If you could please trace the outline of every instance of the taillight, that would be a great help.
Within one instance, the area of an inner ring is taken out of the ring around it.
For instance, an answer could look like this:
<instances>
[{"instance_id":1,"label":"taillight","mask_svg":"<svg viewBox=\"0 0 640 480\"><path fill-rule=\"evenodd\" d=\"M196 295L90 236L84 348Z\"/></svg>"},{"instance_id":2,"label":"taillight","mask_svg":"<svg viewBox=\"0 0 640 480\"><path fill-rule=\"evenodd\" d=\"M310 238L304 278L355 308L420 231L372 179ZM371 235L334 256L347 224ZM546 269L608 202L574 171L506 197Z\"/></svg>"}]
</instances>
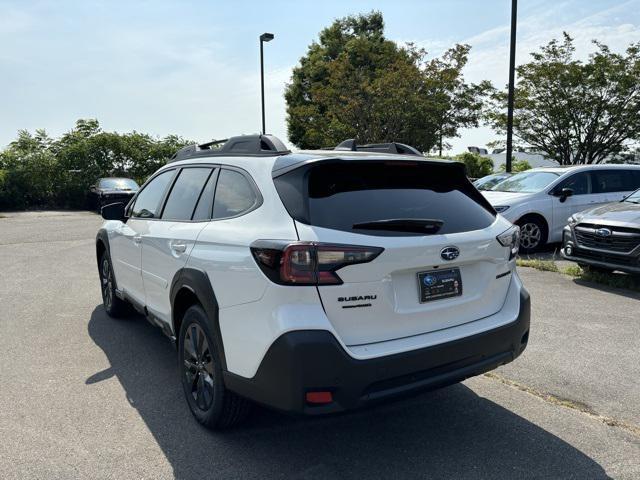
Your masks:
<instances>
[{"instance_id":1,"label":"taillight","mask_svg":"<svg viewBox=\"0 0 640 480\"><path fill-rule=\"evenodd\" d=\"M384 249L377 247L329 244L314 242L290 242L274 240L258 240L251 245L251 251L257 263L266 276L276 283L290 285L334 285L343 283L335 271L349 265L369 262L378 256Z\"/></svg>"},{"instance_id":2,"label":"taillight","mask_svg":"<svg viewBox=\"0 0 640 480\"><path fill-rule=\"evenodd\" d=\"M520 243L520 228L516 225L514 225L496 237L499 243L504 247L508 247L510 250L509 260L515 258L518 252Z\"/></svg>"}]
</instances>

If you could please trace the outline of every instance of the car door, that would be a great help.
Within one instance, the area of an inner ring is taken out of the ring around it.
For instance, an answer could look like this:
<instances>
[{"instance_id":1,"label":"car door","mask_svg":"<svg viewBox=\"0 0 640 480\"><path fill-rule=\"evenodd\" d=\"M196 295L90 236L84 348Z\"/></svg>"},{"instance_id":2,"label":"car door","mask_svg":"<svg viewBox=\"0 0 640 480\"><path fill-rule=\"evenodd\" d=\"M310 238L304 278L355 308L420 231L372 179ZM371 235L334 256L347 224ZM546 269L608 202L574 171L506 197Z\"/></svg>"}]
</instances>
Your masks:
<instances>
[{"instance_id":1,"label":"car door","mask_svg":"<svg viewBox=\"0 0 640 480\"><path fill-rule=\"evenodd\" d=\"M120 290L137 303L144 305L145 296L141 272L141 245L142 235L148 231L150 224L158 214L162 199L175 173L173 169L161 173L150 180L139 193L129 210L129 218L115 229L113 235L109 240L111 257L117 285Z\"/></svg>"},{"instance_id":2,"label":"car door","mask_svg":"<svg viewBox=\"0 0 640 480\"><path fill-rule=\"evenodd\" d=\"M563 227L567 224L568 218L573 214L596 205L600 198L592 192L591 177L590 172L586 171L582 171L570 175L565 179L558 183L552 190L552 213L553 223L550 227L549 242L560 241ZM561 191L566 188L571 189L573 194L565 198L558 196Z\"/></svg>"},{"instance_id":3,"label":"car door","mask_svg":"<svg viewBox=\"0 0 640 480\"><path fill-rule=\"evenodd\" d=\"M148 228L142 235L142 275L145 293L145 303L149 313L164 322L171 323L170 295L170 288L175 275L185 264L200 232L211 217L213 198L218 169L206 166L181 167L167 196L160 220L150 223Z\"/></svg>"}]
</instances>

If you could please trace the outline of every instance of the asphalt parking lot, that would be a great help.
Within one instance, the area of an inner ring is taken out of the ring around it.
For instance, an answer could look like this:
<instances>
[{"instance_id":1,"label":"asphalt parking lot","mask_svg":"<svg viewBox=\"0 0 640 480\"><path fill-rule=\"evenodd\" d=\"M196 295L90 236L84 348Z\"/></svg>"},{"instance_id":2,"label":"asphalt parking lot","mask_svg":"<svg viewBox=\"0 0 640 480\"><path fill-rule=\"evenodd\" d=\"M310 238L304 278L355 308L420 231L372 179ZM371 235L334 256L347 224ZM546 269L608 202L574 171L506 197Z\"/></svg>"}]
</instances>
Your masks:
<instances>
[{"instance_id":1,"label":"asphalt parking lot","mask_svg":"<svg viewBox=\"0 0 640 480\"><path fill-rule=\"evenodd\" d=\"M640 295L582 283L559 274L522 268L521 276L532 297L532 328L528 350L517 361L490 374L448 388L355 413L322 418L295 418L258 408L245 426L225 433L212 433L202 428L191 418L178 381L176 356L170 341L140 317L115 321L102 310L93 242L102 219L93 214L80 212L10 214L0 220L0 479L144 478L562 478L640 478Z\"/></svg>"}]
</instances>

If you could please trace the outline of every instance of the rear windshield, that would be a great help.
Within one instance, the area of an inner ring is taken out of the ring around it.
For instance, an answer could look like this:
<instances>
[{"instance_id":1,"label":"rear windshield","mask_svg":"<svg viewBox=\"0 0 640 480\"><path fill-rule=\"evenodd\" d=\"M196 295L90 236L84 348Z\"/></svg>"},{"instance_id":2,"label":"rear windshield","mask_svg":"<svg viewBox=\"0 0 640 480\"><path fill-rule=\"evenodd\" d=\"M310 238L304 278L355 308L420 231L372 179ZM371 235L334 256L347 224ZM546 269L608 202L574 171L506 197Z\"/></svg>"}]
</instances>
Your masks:
<instances>
[{"instance_id":1,"label":"rear windshield","mask_svg":"<svg viewBox=\"0 0 640 480\"><path fill-rule=\"evenodd\" d=\"M296 220L315 226L363 234L394 236L456 233L487 228L495 219L495 213L492 208L467 179L461 167L446 163L440 165L436 162L368 161L330 161L295 170L275 179L276 186L288 211ZM416 226L426 228L421 234Z\"/></svg>"}]
</instances>

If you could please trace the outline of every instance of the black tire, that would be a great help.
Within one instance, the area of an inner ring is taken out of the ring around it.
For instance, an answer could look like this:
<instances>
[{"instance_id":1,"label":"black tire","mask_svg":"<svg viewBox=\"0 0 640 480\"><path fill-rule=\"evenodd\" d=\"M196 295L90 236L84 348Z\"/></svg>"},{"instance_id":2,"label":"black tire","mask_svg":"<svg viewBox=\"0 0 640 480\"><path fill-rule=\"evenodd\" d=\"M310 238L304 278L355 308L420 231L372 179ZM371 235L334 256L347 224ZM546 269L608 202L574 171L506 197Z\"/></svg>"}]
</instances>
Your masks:
<instances>
[{"instance_id":1,"label":"black tire","mask_svg":"<svg viewBox=\"0 0 640 480\"><path fill-rule=\"evenodd\" d=\"M210 429L224 429L236 425L246 418L251 408L251 402L226 389L223 379L220 359L211 333L207 325L207 316L201 306L193 305L184 313L179 335L178 354L180 378L188 405L192 413L198 422Z\"/></svg>"},{"instance_id":2,"label":"black tire","mask_svg":"<svg viewBox=\"0 0 640 480\"><path fill-rule=\"evenodd\" d=\"M128 303L116 296L115 289L116 284L111 261L107 252L104 252L100 260L100 265L99 272L104 309L109 316L116 318L124 317L130 313L130 309Z\"/></svg>"},{"instance_id":3,"label":"black tire","mask_svg":"<svg viewBox=\"0 0 640 480\"><path fill-rule=\"evenodd\" d=\"M535 252L541 249L546 244L548 236L548 229L546 223L536 216L525 216L515 223L521 228L520 241L520 247L519 252L526 254Z\"/></svg>"}]
</instances>

